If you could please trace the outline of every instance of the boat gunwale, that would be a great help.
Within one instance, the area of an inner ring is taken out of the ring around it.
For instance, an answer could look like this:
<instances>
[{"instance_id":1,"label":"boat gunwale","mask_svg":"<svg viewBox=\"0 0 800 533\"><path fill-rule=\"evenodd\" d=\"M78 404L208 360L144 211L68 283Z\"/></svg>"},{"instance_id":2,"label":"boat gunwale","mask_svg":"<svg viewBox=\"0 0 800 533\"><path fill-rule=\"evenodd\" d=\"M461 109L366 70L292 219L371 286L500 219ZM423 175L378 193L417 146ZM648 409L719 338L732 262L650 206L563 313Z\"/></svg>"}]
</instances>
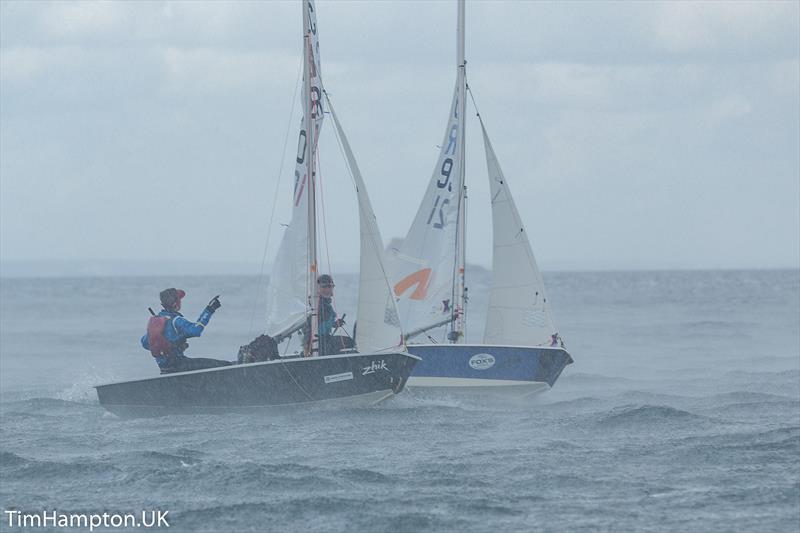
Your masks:
<instances>
[{"instance_id":1,"label":"boat gunwale","mask_svg":"<svg viewBox=\"0 0 800 533\"><path fill-rule=\"evenodd\" d=\"M479 343L469 344L432 343L408 343L407 346L444 347L484 347L507 348L536 349L553 350L563 351L569 355L569 351L565 348L556 346L541 346L519 345L484 344Z\"/></svg>"}]
</instances>

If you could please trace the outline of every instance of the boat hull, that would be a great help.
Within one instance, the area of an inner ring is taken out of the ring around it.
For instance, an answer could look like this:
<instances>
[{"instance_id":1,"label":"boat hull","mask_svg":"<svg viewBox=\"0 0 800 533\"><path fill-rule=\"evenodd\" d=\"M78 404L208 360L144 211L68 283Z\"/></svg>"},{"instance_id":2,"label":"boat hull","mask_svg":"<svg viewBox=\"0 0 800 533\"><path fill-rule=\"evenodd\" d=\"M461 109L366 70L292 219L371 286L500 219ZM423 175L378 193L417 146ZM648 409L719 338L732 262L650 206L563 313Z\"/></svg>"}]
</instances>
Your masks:
<instances>
[{"instance_id":1,"label":"boat hull","mask_svg":"<svg viewBox=\"0 0 800 533\"><path fill-rule=\"evenodd\" d=\"M548 390L555 382L565 367L573 362L569 353L562 348L551 347L496 346L492 345L417 344L408 346L409 352L421 357L422 361L415 367L407 384L411 387L432 387L452 389L465 389L504 390L518 392L524 395Z\"/></svg>"},{"instance_id":2,"label":"boat hull","mask_svg":"<svg viewBox=\"0 0 800 533\"><path fill-rule=\"evenodd\" d=\"M108 410L121 416L155 416L180 413L212 413L226 411L256 411L268 407L320 403L371 404L401 391L419 357L401 352L373 354L355 354L301 358L293 358L162 375L153 378L96 386L99 403Z\"/></svg>"}]
</instances>

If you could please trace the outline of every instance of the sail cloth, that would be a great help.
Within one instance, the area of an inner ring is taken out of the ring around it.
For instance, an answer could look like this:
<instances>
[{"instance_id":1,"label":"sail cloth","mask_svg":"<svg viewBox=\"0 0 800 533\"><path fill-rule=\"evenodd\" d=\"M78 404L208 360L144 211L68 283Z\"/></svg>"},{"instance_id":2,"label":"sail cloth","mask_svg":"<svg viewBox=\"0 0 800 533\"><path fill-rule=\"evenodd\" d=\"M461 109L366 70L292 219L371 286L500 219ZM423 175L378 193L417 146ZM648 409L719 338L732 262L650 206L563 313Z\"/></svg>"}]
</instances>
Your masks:
<instances>
[{"instance_id":1,"label":"sail cloth","mask_svg":"<svg viewBox=\"0 0 800 533\"><path fill-rule=\"evenodd\" d=\"M535 260L527 235L481 118L481 125L485 147L490 187L493 229L493 262L492 281L484 337L484 344L519 345L527 346L550 344L552 335L557 334L545 294L543 280Z\"/></svg>"},{"instance_id":2,"label":"sail cloth","mask_svg":"<svg viewBox=\"0 0 800 533\"><path fill-rule=\"evenodd\" d=\"M304 4L304 34L310 38L304 41L304 56L307 66L303 82L303 94L314 103L311 107L311 117L314 131L309 135L306 131L305 115L302 121L298 141L292 200L292 213L290 223L285 229L271 273L267 293L267 333L273 335L305 319L308 309L309 279L308 220L308 189L312 186L310 177L313 164L309 156L312 143L316 145L323 122L323 93L316 14L313 0L307 0Z\"/></svg>"},{"instance_id":3,"label":"sail cloth","mask_svg":"<svg viewBox=\"0 0 800 533\"><path fill-rule=\"evenodd\" d=\"M363 179L348 141L332 105L326 94L326 101L355 184L359 208L360 238L360 267L357 316L356 345L360 353L380 351L386 349L397 349L402 343L402 332L383 261L383 243L367 191Z\"/></svg>"},{"instance_id":4,"label":"sail cloth","mask_svg":"<svg viewBox=\"0 0 800 533\"><path fill-rule=\"evenodd\" d=\"M451 316L452 311L457 257L459 201L463 184L462 159L464 129L463 116L459 116L460 103L464 93L462 77L458 76L447 126L436 166L422 202L406 237L399 248L388 250L387 259L391 273L390 279L397 304L401 323L406 331L424 328Z\"/></svg>"}]
</instances>

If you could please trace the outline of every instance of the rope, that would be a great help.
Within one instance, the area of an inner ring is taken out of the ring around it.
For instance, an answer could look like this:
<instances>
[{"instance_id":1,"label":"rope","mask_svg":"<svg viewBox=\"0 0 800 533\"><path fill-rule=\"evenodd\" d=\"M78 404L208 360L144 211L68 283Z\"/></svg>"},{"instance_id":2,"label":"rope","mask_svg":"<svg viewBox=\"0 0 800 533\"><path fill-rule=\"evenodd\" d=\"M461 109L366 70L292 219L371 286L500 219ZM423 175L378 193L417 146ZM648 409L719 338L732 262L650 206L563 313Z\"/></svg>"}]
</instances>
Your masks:
<instances>
[{"instance_id":1,"label":"rope","mask_svg":"<svg viewBox=\"0 0 800 533\"><path fill-rule=\"evenodd\" d=\"M308 399L313 401L313 397L303 388L291 372L287 367L287 362L281 362L281 366L286 372L291 379L297 387Z\"/></svg>"},{"instance_id":2,"label":"rope","mask_svg":"<svg viewBox=\"0 0 800 533\"><path fill-rule=\"evenodd\" d=\"M278 194L280 187L287 145L291 127L292 119L294 115L299 83L300 83L303 61L301 61L297 76L290 114L286 131L282 153L279 168L278 175L268 227L265 245L264 246L256 292L250 319L250 323L248 332L248 336L252 336L253 333L254 321L263 282L265 265L274 221L274 217L277 205Z\"/></svg>"},{"instance_id":3,"label":"rope","mask_svg":"<svg viewBox=\"0 0 800 533\"><path fill-rule=\"evenodd\" d=\"M472 92L470 87L469 86L466 82L466 74L465 77L465 81L466 89L470 96L472 102L475 109L476 115L478 117L480 117L480 114Z\"/></svg>"},{"instance_id":4,"label":"rope","mask_svg":"<svg viewBox=\"0 0 800 533\"><path fill-rule=\"evenodd\" d=\"M317 175L319 187L319 193L322 223L322 239L324 246L326 259L327 271L328 274L332 275L332 272L329 249L329 242L327 232L328 226L327 226L325 206L325 196L323 188L323 180L321 170L322 166L320 158L319 151L316 152L317 162ZM336 313L335 298L335 294L331 299L331 305Z\"/></svg>"}]
</instances>

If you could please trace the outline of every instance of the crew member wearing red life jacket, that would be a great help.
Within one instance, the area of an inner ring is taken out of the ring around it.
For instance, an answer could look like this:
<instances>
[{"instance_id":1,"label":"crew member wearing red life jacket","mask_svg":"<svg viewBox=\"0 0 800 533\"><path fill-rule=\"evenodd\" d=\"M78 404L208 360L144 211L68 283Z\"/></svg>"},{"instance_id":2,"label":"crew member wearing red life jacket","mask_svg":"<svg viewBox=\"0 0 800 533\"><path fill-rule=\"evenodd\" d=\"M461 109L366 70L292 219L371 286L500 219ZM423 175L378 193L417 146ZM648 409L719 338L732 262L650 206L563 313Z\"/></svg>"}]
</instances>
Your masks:
<instances>
[{"instance_id":1,"label":"crew member wearing red life jacket","mask_svg":"<svg viewBox=\"0 0 800 533\"><path fill-rule=\"evenodd\" d=\"M147 332L141 339L142 347L151 352L162 373L178 372L231 365L232 362L207 358L190 358L185 356L184 352L188 347L186 341L189 337L200 337L214 313L221 305L218 297L213 298L205 308L196 322L189 321L180 313L181 301L185 295L185 291L169 287L160 293L160 299L163 309L159 314L150 318L147 328Z\"/></svg>"}]
</instances>

